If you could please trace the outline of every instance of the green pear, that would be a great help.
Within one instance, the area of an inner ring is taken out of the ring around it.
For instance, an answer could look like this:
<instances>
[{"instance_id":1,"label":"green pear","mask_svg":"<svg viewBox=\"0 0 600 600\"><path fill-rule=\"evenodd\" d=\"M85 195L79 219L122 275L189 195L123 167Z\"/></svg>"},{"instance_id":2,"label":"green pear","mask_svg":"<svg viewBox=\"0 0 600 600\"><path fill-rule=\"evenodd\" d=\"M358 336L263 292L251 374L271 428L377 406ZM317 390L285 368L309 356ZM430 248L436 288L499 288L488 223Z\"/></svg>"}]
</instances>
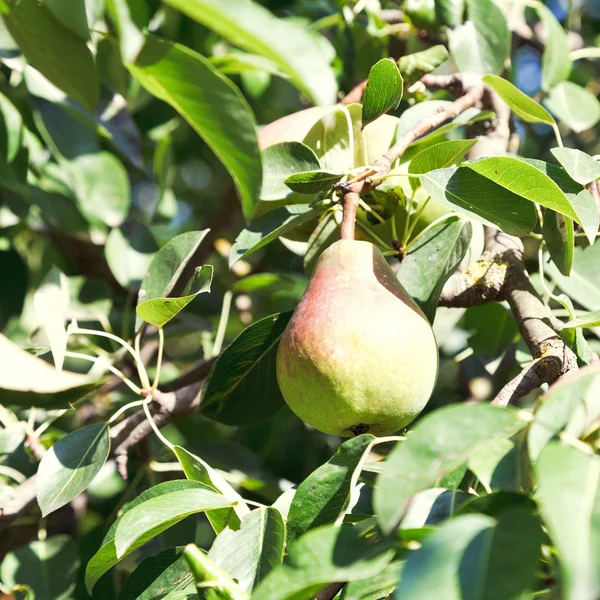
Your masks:
<instances>
[{"instance_id":1,"label":"green pear","mask_svg":"<svg viewBox=\"0 0 600 600\"><path fill-rule=\"evenodd\" d=\"M283 397L294 413L311 426L323 432L346 437L363 433L386 435L408 425L424 408L433 390L438 370L438 352L434 333L423 313L399 282L381 252L368 241L340 240L328 247L316 263L312 278L283 335L278 349L276 367L278 381Z\"/></svg>"}]
</instances>

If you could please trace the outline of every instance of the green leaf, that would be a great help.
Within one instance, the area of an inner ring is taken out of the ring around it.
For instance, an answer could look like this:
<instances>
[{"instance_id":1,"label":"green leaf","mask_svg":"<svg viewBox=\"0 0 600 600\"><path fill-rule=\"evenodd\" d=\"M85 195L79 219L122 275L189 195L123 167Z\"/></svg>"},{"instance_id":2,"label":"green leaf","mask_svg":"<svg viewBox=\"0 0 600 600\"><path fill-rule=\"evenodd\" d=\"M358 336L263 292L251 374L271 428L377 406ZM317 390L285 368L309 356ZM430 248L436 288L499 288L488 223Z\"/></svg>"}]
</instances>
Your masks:
<instances>
[{"instance_id":1,"label":"green leaf","mask_svg":"<svg viewBox=\"0 0 600 600\"><path fill-rule=\"evenodd\" d=\"M420 180L425 190L433 199L454 209L459 213L489 225L495 225L510 235L521 236L527 235L535 226L537 219L534 205L516 194L496 184L467 167L459 168L451 167L430 172L421 176Z\"/></svg>"},{"instance_id":2,"label":"green leaf","mask_svg":"<svg viewBox=\"0 0 600 600\"><path fill-rule=\"evenodd\" d=\"M539 2L535 7L539 17L546 30L546 40L544 46L544 52L542 58L542 90L547 91L552 90L556 85L568 78L572 67L572 62L569 56L571 50L567 34L551 10L546 6Z\"/></svg>"},{"instance_id":3,"label":"green leaf","mask_svg":"<svg viewBox=\"0 0 600 600\"><path fill-rule=\"evenodd\" d=\"M562 147L558 147L550 150L556 159L567 172L571 178L582 185L586 185L600 178L600 164L590 155L580 150Z\"/></svg>"},{"instance_id":4,"label":"green leaf","mask_svg":"<svg viewBox=\"0 0 600 600\"><path fill-rule=\"evenodd\" d=\"M563 275L568 276L572 267L574 251L574 230L573 221L563 215L550 210L545 210L542 233L552 259L559 270Z\"/></svg>"},{"instance_id":5,"label":"green leaf","mask_svg":"<svg viewBox=\"0 0 600 600\"><path fill-rule=\"evenodd\" d=\"M77 544L69 536L59 535L42 540L37 540L20 547L16 550L7 554L0 567L0 578L5 586L12 587L18 585L28 585L35 595L35 600L65 600L72 597L75 585L80 562Z\"/></svg>"},{"instance_id":6,"label":"green leaf","mask_svg":"<svg viewBox=\"0 0 600 600\"><path fill-rule=\"evenodd\" d=\"M290 507L287 522L287 540L288 546L308 530L326 524L335 522L347 505L351 491L351 483L356 470L362 462L365 454L375 438L370 435L360 435L343 443L329 461L318 468L299 485Z\"/></svg>"},{"instance_id":7,"label":"green leaf","mask_svg":"<svg viewBox=\"0 0 600 600\"><path fill-rule=\"evenodd\" d=\"M91 595L92 590L97 581L121 559L117 557L115 543L115 534L120 523L125 515L134 508L151 499L170 494L177 491L186 490L199 490L211 491L210 487L195 481L175 480L159 484L142 492L132 501L123 507L122 513L110 527L99 549L88 562L85 573L85 583L87 591ZM134 545L129 550L128 555L138 546Z\"/></svg>"},{"instance_id":8,"label":"green leaf","mask_svg":"<svg viewBox=\"0 0 600 600\"><path fill-rule=\"evenodd\" d=\"M81 374L66 371L58 372L55 367L25 351L0 333L0 394L3 405L34 406L49 408L56 407L65 408L72 402L79 399L100 386L103 382Z\"/></svg>"},{"instance_id":9,"label":"green leaf","mask_svg":"<svg viewBox=\"0 0 600 600\"><path fill-rule=\"evenodd\" d=\"M285 543L285 524L281 515L277 509L269 507L254 510L245 516L238 531L233 531L228 528L219 534L212 545L208 554L208 559L223 570L238 583L242 590L249 592L275 567L282 563Z\"/></svg>"},{"instance_id":10,"label":"green leaf","mask_svg":"<svg viewBox=\"0 0 600 600\"><path fill-rule=\"evenodd\" d=\"M563 379L551 386L543 398L536 413L534 422L530 426L528 434L528 449L531 460L535 462L548 442L564 430L568 434L574 438L578 438L582 436L600 415L600 405L598 401L600 389L600 370L597 365L576 372L568 378Z\"/></svg>"},{"instance_id":11,"label":"green leaf","mask_svg":"<svg viewBox=\"0 0 600 600\"><path fill-rule=\"evenodd\" d=\"M600 310L600 272L598 266L600 259L600 244L595 244L584 249L578 249L574 253L573 266L569 277L564 277L552 263L547 265L547 272L557 283L563 292L567 294L576 302L591 311Z\"/></svg>"},{"instance_id":12,"label":"green leaf","mask_svg":"<svg viewBox=\"0 0 600 600\"><path fill-rule=\"evenodd\" d=\"M122 558L126 554L139 547L154 537L190 515L210 510L232 506L236 501L214 492L199 488L177 491L154 497L136 506L122 516L117 525L114 539L117 557Z\"/></svg>"},{"instance_id":13,"label":"green leaf","mask_svg":"<svg viewBox=\"0 0 600 600\"><path fill-rule=\"evenodd\" d=\"M362 102L362 127L366 126L370 122L374 121L382 115L397 108L402 100L403 90L403 80L398 67L394 61L388 58L384 58L378 62L371 68L366 86L364 92Z\"/></svg>"},{"instance_id":14,"label":"green leaf","mask_svg":"<svg viewBox=\"0 0 600 600\"><path fill-rule=\"evenodd\" d=\"M124 63L134 63L142 49L144 45L145 39L141 29L142 24L136 21L135 14L131 6L133 3L129 0L107 0L106 9L116 27L118 35L120 52Z\"/></svg>"},{"instance_id":15,"label":"green leaf","mask_svg":"<svg viewBox=\"0 0 600 600\"><path fill-rule=\"evenodd\" d=\"M86 6L78 0L45 0L45 5L56 19L85 41L90 40L90 32L87 19Z\"/></svg>"},{"instance_id":16,"label":"green leaf","mask_svg":"<svg viewBox=\"0 0 600 600\"><path fill-rule=\"evenodd\" d=\"M122 164L114 155L107 152L100 152L93 154L87 154L76 157L69 166L73 178L73 182L79 204L84 214L96 219L110 227L117 227L121 225L128 215L131 202L131 193L129 179L127 172Z\"/></svg>"},{"instance_id":17,"label":"green leaf","mask_svg":"<svg viewBox=\"0 0 600 600\"><path fill-rule=\"evenodd\" d=\"M294 281L293 277L278 273L255 273L242 278L236 281L231 287L231 291L235 293L251 293L259 291L285 289L293 287Z\"/></svg>"},{"instance_id":18,"label":"green leaf","mask_svg":"<svg viewBox=\"0 0 600 600\"><path fill-rule=\"evenodd\" d=\"M67 333L65 327L70 302L68 282L67 277L54 265L44 279L42 283L35 293L33 299L34 311L39 323L45 332L49 342L56 369L61 372L67 347Z\"/></svg>"},{"instance_id":19,"label":"green leaf","mask_svg":"<svg viewBox=\"0 0 600 600\"><path fill-rule=\"evenodd\" d=\"M247 425L271 417L284 403L276 380L275 363L278 343L293 312L289 311L264 318L256 322L247 328L223 351L215 363L203 385L200 405L202 414L217 421L231 425ZM262 390L258 396L255 390Z\"/></svg>"},{"instance_id":20,"label":"green leaf","mask_svg":"<svg viewBox=\"0 0 600 600\"><path fill-rule=\"evenodd\" d=\"M329 63L334 54L330 45L325 38L309 33L303 24L277 18L269 11L255 2L247 0L229 0L225 2L218 0L166 0L167 4L179 10L188 16L216 32L224 38L247 51L267 58L277 65L283 73L287 74L294 85L309 96L318 105L330 105L335 102L337 89L334 73Z\"/></svg>"},{"instance_id":21,"label":"green leaf","mask_svg":"<svg viewBox=\"0 0 600 600\"><path fill-rule=\"evenodd\" d=\"M183 546L164 550L155 555L145 559L139 565L127 579L120 590L116 600L156 600L163 599L166 592L182 590L189 586L193 579L186 560L183 554Z\"/></svg>"},{"instance_id":22,"label":"green leaf","mask_svg":"<svg viewBox=\"0 0 600 600\"><path fill-rule=\"evenodd\" d=\"M19 153L24 142L24 129L22 116L16 107L7 97L0 93L0 112L3 123L0 138L0 159L8 163L12 163Z\"/></svg>"},{"instance_id":23,"label":"green leaf","mask_svg":"<svg viewBox=\"0 0 600 600\"><path fill-rule=\"evenodd\" d=\"M471 140L457 140L445 141L427 147L414 156L409 163L408 172L417 175L423 174L433 170L449 167L454 165L464 157L471 148L477 143L477 139ZM416 189L419 185L418 179L411 177L410 182L412 189Z\"/></svg>"},{"instance_id":24,"label":"green leaf","mask_svg":"<svg viewBox=\"0 0 600 600\"><path fill-rule=\"evenodd\" d=\"M319 160L321 168L334 172L345 172L357 166L364 166L364 161L356 163L356 155L360 148L360 133L362 122L362 107L358 104L353 104L349 106L336 106L323 115L311 128L304 138L303 143L312 149Z\"/></svg>"},{"instance_id":25,"label":"green leaf","mask_svg":"<svg viewBox=\"0 0 600 600\"><path fill-rule=\"evenodd\" d=\"M561 587L565 598L597 598L600 592L600 457L586 454L575 448L552 442L547 445L538 458L535 470L537 475L539 500L542 516L558 552L558 561L562 575Z\"/></svg>"},{"instance_id":26,"label":"green leaf","mask_svg":"<svg viewBox=\"0 0 600 600\"><path fill-rule=\"evenodd\" d=\"M525 426L525 422L519 420L518 411L503 409L482 404L449 406L434 411L418 422L410 436L390 453L379 476L375 489L374 503L378 520L384 533L391 533L401 520L412 497L418 492L435 485L437 481L461 465L480 448L492 440L510 437Z\"/></svg>"},{"instance_id":27,"label":"green leaf","mask_svg":"<svg viewBox=\"0 0 600 600\"><path fill-rule=\"evenodd\" d=\"M210 147L227 169L234 181L241 200L244 216L249 217L254 210L260 190L262 170L254 117L246 101L232 82L217 71L207 59L184 46L163 41L150 37L136 63L128 66L132 74L148 92L170 105L178 111Z\"/></svg>"},{"instance_id":28,"label":"green leaf","mask_svg":"<svg viewBox=\"0 0 600 600\"><path fill-rule=\"evenodd\" d=\"M518 329L514 318L509 310L500 303L488 303L481 306L473 306L468 308L464 317L464 326L466 330L472 332L468 341L469 347L473 349L476 356L486 364L500 357L508 348L518 335Z\"/></svg>"},{"instance_id":29,"label":"green leaf","mask_svg":"<svg viewBox=\"0 0 600 600\"><path fill-rule=\"evenodd\" d=\"M468 0L469 20L455 28L451 33L450 40L450 52L459 71L472 72L483 75L490 73L498 73L503 70L505 61L509 57L511 36L503 13L492 0Z\"/></svg>"},{"instance_id":30,"label":"green leaf","mask_svg":"<svg viewBox=\"0 0 600 600\"><path fill-rule=\"evenodd\" d=\"M21 444L25 438L26 422L16 422L0 429L0 459L4 459L8 455L12 454Z\"/></svg>"},{"instance_id":31,"label":"green leaf","mask_svg":"<svg viewBox=\"0 0 600 600\"><path fill-rule=\"evenodd\" d=\"M533 514L521 509L504 511L497 519L482 515L466 515L455 518L441 525L439 529L427 538L421 548L410 554L402 570L396 597L418 600L433 598L443 598L449 600L461 600L465 598L492 600L518 598L535 582L538 563L540 559L543 536L539 521Z\"/></svg>"},{"instance_id":32,"label":"green leaf","mask_svg":"<svg viewBox=\"0 0 600 600\"><path fill-rule=\"evenodd\" d=\"M111 230L107 237L104 249L106 259L112 273L116 279L123 287L131 289L138 289L158 248L157 244L150 230L143 225L133 222Z\"/></svg>"},{"instance_id":33,"label":"green leaf","mask_svg":"<svg viewBox=\"0 0 600 600\"><path fill-rule=\"evenodd\" d=\"M173 450L182 468L187 479L199 482L228 497L237 501L236 505L229 508L206 511L206 515L216 533L220 533L227 527L233 530L239 529L242 518L249 513L249 509L242 498L220 473L199 457L176 445Z\"/></svg>"},{"instance_id":34,"label":"green leaf","mask_svg":"<svg viewBox=\"0 0 600 600\"><path fill-rule=\"evenodd\" d=\"M73 431L57 441L44 455L38 468L37 479L37 501L44 516L67 504L86 489L107 460L110 448L110 440L108 428L105 424L96 424Z\"/></svg>"},{"instance_id":35,"label":"green leaf","mask_svg":"<svg viewBox=\"0 0 600 600\"><path fill-rule=\"evenodd\" d=\"M415 239L401 263L397 275L399 280L423 311L431 323L434 319L439 299L444 284L460 264L468 249L472 238L472 224L458 216L453 216L434 226Z\"/></svg>"},{"instance_id":36,"label":"green leaf","mask_svg":"<svg viewBox=\"0 0 600 600\"><path fill-rule=\"evenodd\" d=\"M328 212L321 220L309 238L308 245L304 258L304 269L307 277L311 276L315 265L321 253L328 247L336 241L340 239L339 227L333 212Z\"/></svg>"},{"instance_id":37,"label":"green leaf","mask_svg":"<svg viewBox=\"0 0 600 600\"><path fill-rule=\"evenodd\" d=\"M543 102L554 115L576 133L580 133L595 126L600 119L600 103L594 94L584 88L569 81L563 81L552 88Z\"/></svg>"},{"instance_id":38,"label":"green leaf","mask_svg":"<svg viewBox=\"0 0 600 600\"><path fill-rule=\"evenodd\" d=\"M290 195L290 188L283 183L292 174L319 170L319 161L312 149L299 142L286 142L268 147L262 151L263 173L262 187L260 198L265 201L278 200L283 199Z\"/></svg>"},{"instance_id":39,"label":"green leaf","mask_svg":"<svg viewBox=\"0 0 600 600\"><path fill-rule=\"evenodd\" d=\"M471 456L468 462L468 468L487 489L513 491L521 490L520 453L510 439L499 438L481 448Z\"/></svg>"},{"instance_id":40,"label":"green leaf","mask_svg":"<svg viewBox=\"0 0 600 600\"><path fill-rule=\"evenodd\" d=\"M438 0L435 3L436 13L439 23L451 27L455 27L463 22L465 7L465 0Z\"/></svg>"},{"instance_id":41,"label":"green leaf","mask_svg":"<svg viewBox=\"0 0 600 600\"><path fill-rule=\"evenodd\" d=\"M560 213L581 224L591 242L598 230L598 210L595 202L587 190L564 177L564 173L558 168L541 161L526 161L511 157L494 157L483 159L470 163L465 167L492 181L508 191Z\"/></svg>"},{"instance_id":42,"label":"green leaf","mask_svg":"<svg viewBox=\"0 0 600 600\"><path fill-rule=\"evenodd\" d=\"M98 104L99 92L99 79L92 55L84 40L79 37L55 18L45 5L35 0L10 0L10 14L2 16L7 29L29 62L51 82L93 114Z\"/></svg>"},{"instance_id":43,"label":"green leaf","mask_svg":"<svg viewBox=\"0 0 600 600\"><path fill-rule=\"evenodd\" d=\"M180 280L184 272L192 260L201 243L208 233L209 229L199 231L192 231L180 234L167 242L156 254L152 260L142 281L139 294L139 303L156 298L170 296L176 286L181 284Z\"/></svg>"},{"instance_id":44,"label":"green leaf","mask_svg":"<svg viewBox=\"0 0 600 600\"><path fill-rule=\"evenodd\" d=\"M165 297L153 298L140 303L136 308L136 315L148 323L161 328L186 307L192 300L202 293L210 292L210 289L213 277L213 269L212 265L205 265L197 268L193 277L188 286L184 292L185 295L178 297Z\"/></svg>"},{"instance_id":45,"label":"green leaf","mask_svg":"<svg viewBox=\"0 0 600 600\"><path fill-rule=\"evenodd\" d=\"M260 72L287 78L287 75L280 69L276 63L262 56L238 51L233 51L227 54L210 57L211 62L224 74L260 73Z\"/></svg>"},{"instance_id":46,"label":"green leaf","mask_svg":"<svg viewBox=\"0 0 600 600\"><path fill-rule=\"evenodd\" d=\"M387 566L393 557L394 551L383 543L375 544L362 536L359 529L351 525L334 526L326 525L308 532L290 547L286 561L270 573L255 590L251 600L288 600L312 597L327 584L336 581L354 581L374 576Z\"/></svg>"},{"instance_id":47,"label":"green leaf","mask_svg":"<svg viewBox=\"0 0 600 600\"><path fill-rule=\"evenodd\" d=\"M333 173L329 171L316 170L307 172L297 173L286 178L285 183L289 188L295 192L303 194L315 194L327 192L332 186L343 178L345 174Z\"/></svg>"},{"instance_id":48,"label":"green leaf","mask_svg":"<svg viewBox=\"0 0 600 600\"><path fill-rule=\"evenodd\" d=\"M578 316L578 317L564 324L564 328L576 328L580 327L587 328L597 327L600 326L600 310L592 312Z\"/></svg>"},{"instance_id":49,"label":"green leaf","mask_svg":"<svg viewBox=\"0 0 600 600\"><path fill-rule=\"evenodd\" d=\"M237 237L231 249L229 262L231 268L238 260L242 259L288 232L319 216L327 208L323 206L315 206L312 210L308 204L301 204L282 207L271 211L250 222L247 226Z\"/></svg>"},{"instance_id":50,"label":"green leaf","mask_svg":"<svg viewBox=\"0 0 600 600\"><path fill-rule=\"evenodd\" d=\"M511 109L516 114L522 119L527 122L534 123L544 123L552 126L555 122L553 117L544 107L524 93L511 83L505 79L496 75L488 74L483 77L483 81L495 90Z\"/></svg>"},{"instance_id":51,"label":"green leaf","mask_svg":"<svg viewBox=\"0 0 600 600\"><path fill-rule=\"evenodd\" d=\"M434 70L446 61L449 56L446 47L442 45L435 45L423 51L414 53L401 57L398 62L398 67L404 79L404 84L407 88L420 79L426 74Z\"/></svg>"}]
</instances>

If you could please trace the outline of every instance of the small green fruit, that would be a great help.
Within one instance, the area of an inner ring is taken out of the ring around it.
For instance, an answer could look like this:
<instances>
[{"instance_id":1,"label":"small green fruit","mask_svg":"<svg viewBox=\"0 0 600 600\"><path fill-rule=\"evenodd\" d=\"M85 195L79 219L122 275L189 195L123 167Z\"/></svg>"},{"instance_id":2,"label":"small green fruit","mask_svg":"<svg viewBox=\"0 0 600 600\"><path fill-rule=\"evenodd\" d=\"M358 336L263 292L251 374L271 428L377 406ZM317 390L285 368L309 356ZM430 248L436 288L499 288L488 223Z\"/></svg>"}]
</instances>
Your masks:
<instances>
[{"instance_id":1,"label":"small green fruit","mask_svg":"<svg viewBox=\"0 0 600 600\"><path fill-rule=\"evenodd\" d=\"M401 285L380 251L367 241L339 240L325 250L318 261L308 287L282 337L277 354L277 378L283 397L292 410L308 424L321 431L346 437L368 432L377 435L389 434L409 424L423 409L430 397L437 377L438 363L437 345L431 326L419 308Z\"/></svg>"}]
</instances>

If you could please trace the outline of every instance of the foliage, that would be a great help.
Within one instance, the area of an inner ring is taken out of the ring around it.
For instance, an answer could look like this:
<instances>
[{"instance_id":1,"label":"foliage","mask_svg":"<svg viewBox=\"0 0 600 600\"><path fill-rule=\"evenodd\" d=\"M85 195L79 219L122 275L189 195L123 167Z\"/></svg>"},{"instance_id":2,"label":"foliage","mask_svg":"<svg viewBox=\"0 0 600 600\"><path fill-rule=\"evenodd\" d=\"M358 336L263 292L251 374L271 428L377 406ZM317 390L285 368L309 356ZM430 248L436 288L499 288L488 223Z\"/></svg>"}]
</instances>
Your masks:
<instances>
[{"instance_id":1,"label":"foliage","mask_svg":"<svg viewBox=\"0 0 600 600\"><path fill-rule=\"evenodd\" d=\"M573 3L481 0L0 0L0 595L5 598L154 600L208 598L274 600L313 598L371 600L387 598L596 600L600 595L600 368L595 364L600 346L600 299L598 81L600 10L596 1ZM400 435L380 439L364 434L345 441L313 430L289 411L278 388L274 361L280 339L321 252L338 239L347 184L369 177L356 217L356 237L377 244L434 327L440 349L439 381L425 412ZM528 376L559 347L574 363L527 388ZM548 340L532 339L523 306L533 298L544 308L535 317L551 328ZM488 243L493 230L524 238L509 253L493 254ZM519 406L490 406L517 380ZM459 280L468 286L448 301Z\"/></svg>"}]
</instances>

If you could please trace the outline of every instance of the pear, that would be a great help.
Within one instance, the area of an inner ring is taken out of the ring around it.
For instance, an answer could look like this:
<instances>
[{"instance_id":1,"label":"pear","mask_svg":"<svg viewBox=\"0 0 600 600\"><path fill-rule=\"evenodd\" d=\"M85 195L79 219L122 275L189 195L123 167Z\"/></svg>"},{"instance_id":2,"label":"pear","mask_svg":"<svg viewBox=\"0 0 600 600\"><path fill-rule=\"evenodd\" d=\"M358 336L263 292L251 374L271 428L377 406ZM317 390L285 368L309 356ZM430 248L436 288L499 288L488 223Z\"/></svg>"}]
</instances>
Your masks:
<instances>
[{"instance_id":1,"label":"pear","mask_svg":"<svg viewBox=\"0 0 600 600\"><path fill-rule=\"evenodd\" d=\"M343 239L334 243L323 252L315 266L312 278L283 335L278 350L276 364L277 378L283 397L293 412L311 426L326 433L347 437L367 432L376 435L386 435L408 425L422 410L430 398L437 377L438 365L438 351L434 333L425 316L397 279L381 252L369 242Z\"/></svg>"}]
</instances>

